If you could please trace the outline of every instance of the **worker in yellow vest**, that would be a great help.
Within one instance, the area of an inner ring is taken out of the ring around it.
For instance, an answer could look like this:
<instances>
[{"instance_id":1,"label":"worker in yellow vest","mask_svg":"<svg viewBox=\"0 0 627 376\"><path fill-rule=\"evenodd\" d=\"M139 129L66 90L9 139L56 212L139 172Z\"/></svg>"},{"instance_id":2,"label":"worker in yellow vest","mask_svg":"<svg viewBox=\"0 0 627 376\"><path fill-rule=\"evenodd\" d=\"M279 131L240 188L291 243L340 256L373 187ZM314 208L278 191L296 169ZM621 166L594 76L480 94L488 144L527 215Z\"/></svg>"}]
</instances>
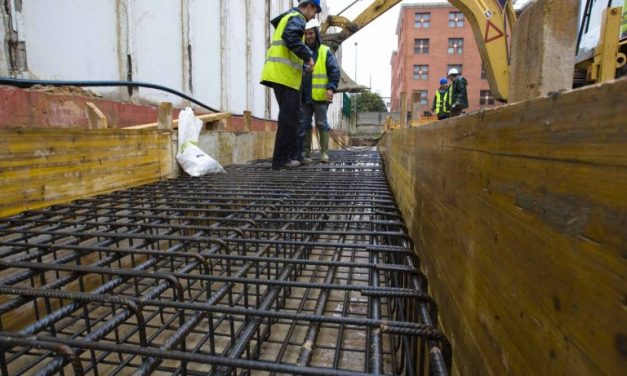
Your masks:
<instances>
[{"instance_id":1,"label":"worker in yellow vest","mask_svg":"<svg viewBox=\"0 0 627 376\"><path fill-rule=\"evenodd\" d=\"M322 45L319 30L320 24L315 18L307 22L305 33L305 43L313 52L315 67L312 73L304 71L301 96L301 125L299 133L299 146L295 157L303 164L312 163L311 155L312 133L312 118L315 118L315 125L318 131L320 146L320 162L327 163L329 159L328 153L330 128L327 118L327 111L339 84L340 76L340 70L335 57L329 47Z\"/></svg>"},{"instance_id":2,"label":"worker in yellow vest","mask_svg":"<svg viewBox=\"0 0 627 376\"><path fill-rule=\"evenodd\" d=\"M432 111L436 114L438 120L447 119L450 115L451 97L448 83L448 79L446 77L442 77L439 82L440 86L438 90L436 91L432 107Z\"/></svg>"},{"instance_id":3,"label":"worker in yellow vest","mask_svg":"<svg viewBox=\"0 0 627 376\"><path fill-rule=\"evenodd\" d=\"M296 167L300 165L299 161L291 159L298 142L297 135L299 129L300 101L300 92L304 62L306 71L313 71L314 67L313 53L305 44L303 38L306 22L314 18L321 10L320 0L301 0L298 6L274 18L271 22L275 28L262 72L261 83L272 88L279 106L278 125L275 141L272 163L272 168L276 170L287 167Z\"/></svg>"}]
</instances>

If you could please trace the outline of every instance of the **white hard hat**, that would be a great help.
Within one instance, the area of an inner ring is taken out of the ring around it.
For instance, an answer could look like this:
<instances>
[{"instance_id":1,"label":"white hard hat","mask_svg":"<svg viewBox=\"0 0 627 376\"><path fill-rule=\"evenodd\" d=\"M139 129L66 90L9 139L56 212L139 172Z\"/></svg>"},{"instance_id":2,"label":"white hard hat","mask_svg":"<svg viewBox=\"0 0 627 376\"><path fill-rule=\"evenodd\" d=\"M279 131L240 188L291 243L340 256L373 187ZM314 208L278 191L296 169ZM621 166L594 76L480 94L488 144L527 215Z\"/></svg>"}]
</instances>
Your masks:
<instances>
[{"instance_id":1,"label":"white hard hat","mask_svg":"<svg viewBox=\"0 0 627 376\"><path fill-rule=\"evenodd\" d=\"M459 73L457 69L455 68L451 68L448 72L448 76L453 75L458 75Z\"/></svg>"},{"instance_id":2,"label":"white hard hat","mask_svg":"<svg viewBox=\"0 0 627 376\"><path fill-rule=\"evenodd\" d=\"M309 20L306 25L305 29L307 30L320 27L320 25L319 21L315 18L314 18L310 20Z\"/></svg>"}]
</instances>

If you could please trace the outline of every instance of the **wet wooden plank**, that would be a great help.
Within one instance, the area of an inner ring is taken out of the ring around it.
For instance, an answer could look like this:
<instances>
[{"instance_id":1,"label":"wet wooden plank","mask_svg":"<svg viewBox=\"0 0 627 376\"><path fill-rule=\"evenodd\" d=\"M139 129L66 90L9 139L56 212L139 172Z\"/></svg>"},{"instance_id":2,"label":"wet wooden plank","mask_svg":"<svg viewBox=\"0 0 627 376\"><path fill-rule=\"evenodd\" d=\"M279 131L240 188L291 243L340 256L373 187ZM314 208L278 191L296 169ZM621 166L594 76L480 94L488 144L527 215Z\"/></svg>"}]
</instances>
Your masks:
<instances>
[{"instance_id":1,"label":"wet wooden plank","mask_svg":"<svg viewBox=\"0 0 627 376\"><path fill-rule=\"evenodd\" d=\"M133 131L117 129L0 129L0 140L0 216L7 216L24 210L42 207L79 198L152 182L172 175L171 132L153 130Z\"/></svg>"},{"instance_id":2,"label":"wet wooden plank","mask_svg":"<svg viewBox=\"0 0 627 376\"><path fill-rule=\"evenodd\" d=\"M627 315L625 309L627 266L627 126L625 122L627 79L613 83L520 103L444 121L414 129L401 129L388 133L382 144L387 172L438 304L443 328L453 343L456 372L461 374L516 375L539 374L620 374L626 367Z\"/></svg>"}]
</instances>

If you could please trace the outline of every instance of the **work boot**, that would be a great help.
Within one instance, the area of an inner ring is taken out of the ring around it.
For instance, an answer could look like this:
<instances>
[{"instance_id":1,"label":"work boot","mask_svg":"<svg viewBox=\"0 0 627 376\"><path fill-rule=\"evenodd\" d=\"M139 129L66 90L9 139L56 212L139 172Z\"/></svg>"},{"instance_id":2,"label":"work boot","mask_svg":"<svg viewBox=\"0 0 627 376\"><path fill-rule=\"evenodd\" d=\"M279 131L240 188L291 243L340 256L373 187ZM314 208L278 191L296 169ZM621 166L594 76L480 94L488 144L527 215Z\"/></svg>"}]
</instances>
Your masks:
<instances>
[{"instance_id":1,"label":"work boot","mask_svg":"<svg viewBox=\"0 0 627 376\"><path fill-rule=\"evenodd\" d=\"M284 167L291 168L300 166L300 162L296 160L290 160L290 162L286 163L284 166Z\"/></svg>"},{"instance_id":2,"label":"work boot","mask_svg":"<svg viewBox=\"0 0 627 376\"><path fill-rule=\"evenodd\" d=\"M309 164L313 162L311 158L312 133L311 129L306 132L306 134L304 139L303 148L303 158L301 161L302 164Z\"/></svg>"},{"instance_id":3,"label":"work boot","mask_svg":"<svg viewBox=\"0 0 627 376\"><path fill-rule=\"evenodd\" d=\"M328 151L329 143L329 131L322 130L320 131L319 132L319 137L321 153L320 162L323 163L328 163L329 157Z\"/></svg>"}]
</instances>

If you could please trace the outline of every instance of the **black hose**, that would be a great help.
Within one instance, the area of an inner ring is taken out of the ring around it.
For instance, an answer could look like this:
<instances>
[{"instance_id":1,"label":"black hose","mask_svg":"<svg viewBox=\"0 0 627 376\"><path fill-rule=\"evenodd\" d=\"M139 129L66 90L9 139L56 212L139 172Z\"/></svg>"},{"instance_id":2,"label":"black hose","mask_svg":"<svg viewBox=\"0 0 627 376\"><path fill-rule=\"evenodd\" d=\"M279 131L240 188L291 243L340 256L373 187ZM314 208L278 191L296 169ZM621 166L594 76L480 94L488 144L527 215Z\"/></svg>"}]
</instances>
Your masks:
<instances>
[{"instance_id":1,"label":"black hose","mask_svg":"<svg viewBox=\"0 0 627 376\"><path fill-rule=\"evenodd\" d=\"M46 80L38 80L20 79L4 77L0 77L0 85L8 85L23 88L29 88L35 85L54 86L67 86L90 87L108 87L115 86L138 87L142 87L165 91L178 96L212 112L222 112L203 103L185 94L173 89L164 86L151 83L135 81L68 81ZM253 118L260 120L271 120L253 116ZM243 116L243 114L232 114L236 116Z\"/></svg>"}]
</instances>

